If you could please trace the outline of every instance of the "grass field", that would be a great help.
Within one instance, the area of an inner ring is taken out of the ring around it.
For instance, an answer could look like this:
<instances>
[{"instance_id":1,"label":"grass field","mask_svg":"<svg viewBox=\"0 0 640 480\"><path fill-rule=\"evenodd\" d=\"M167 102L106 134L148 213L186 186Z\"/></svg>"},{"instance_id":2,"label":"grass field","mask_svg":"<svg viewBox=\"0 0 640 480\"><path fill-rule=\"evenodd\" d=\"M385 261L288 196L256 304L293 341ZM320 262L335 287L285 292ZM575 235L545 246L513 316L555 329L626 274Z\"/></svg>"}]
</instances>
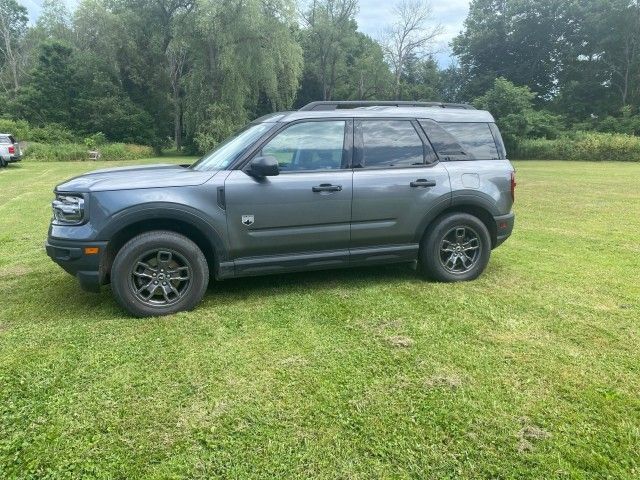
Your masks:
<instances>
[{"instance_id":1,"label":"grass field","mask_svg":"<svg viewBox=\"0 0 640 480\"><path fill-rule=\"evenodd\" d=\"M213 284L198 310L167 318L138 320L125 317L106 287L100 295L81 292L76 282L46 257L43 246L50 214L51 189L58 181L97 167L90 163L25 163L0 172L0 478L538 478L640 478L640 164L559 162L519 162L515 236L493 253L487 273L476 282L452 285L428 283L404 266L297 274L236 280Z\"/></svg>"}]
</instances>

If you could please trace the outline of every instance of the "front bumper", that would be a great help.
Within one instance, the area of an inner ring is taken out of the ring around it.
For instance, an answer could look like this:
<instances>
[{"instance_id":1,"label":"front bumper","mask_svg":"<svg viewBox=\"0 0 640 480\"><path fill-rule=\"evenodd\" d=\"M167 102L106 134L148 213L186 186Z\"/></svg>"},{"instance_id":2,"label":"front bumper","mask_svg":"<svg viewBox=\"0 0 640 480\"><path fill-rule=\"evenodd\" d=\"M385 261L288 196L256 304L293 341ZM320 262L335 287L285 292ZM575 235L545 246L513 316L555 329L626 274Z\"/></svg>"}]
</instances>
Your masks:
<instances>
[{"instance_id":1,"label":"front bumper","mask_svg":"<svg viewBox=\"0 0 640 480\"><path fill-rule=\"evenodd\" d=\"M496 240L494 246L494 248L499 246L503 243L509 238L512 233L514 227L515 221L515 213L509 213L511 214L500 216L494 217L496 224Z\"/></svg>"},{"instance_id":2,"label":"front bumper","mask_svg":"<svg viewBox=\"0 0 640 480\"><path fill-rule=\"evenodd\" d=\"M100 290L100 286L105 283L106 277L103 267L103 262L106 252L107 242L90 242L62 240L49 238L45 244L46 251L53 261L59 265L67 272L77 278L82 289L86 291L97 292ZM99 249L97 254L85 254L85 248L97 248Z\"/></svg>"}]
</instances>

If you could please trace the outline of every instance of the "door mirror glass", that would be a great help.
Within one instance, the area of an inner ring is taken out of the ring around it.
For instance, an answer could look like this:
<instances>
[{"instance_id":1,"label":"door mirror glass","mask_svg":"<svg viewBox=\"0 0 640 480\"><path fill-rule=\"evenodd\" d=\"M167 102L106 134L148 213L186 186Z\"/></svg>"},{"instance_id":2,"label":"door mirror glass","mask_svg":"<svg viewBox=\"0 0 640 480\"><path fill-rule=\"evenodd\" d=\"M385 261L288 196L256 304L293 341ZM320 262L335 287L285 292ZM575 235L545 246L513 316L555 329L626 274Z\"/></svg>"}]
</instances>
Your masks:
<instances>
[{"instance_id":1,"label":"door mirror glass","mask_svg":"<svg viewBox=\"0 0 640 480\"><path fill-rule=\"evenodd\" d=\"M252 160L247 171L248 174L255 177L260 178L268 176L274 176L279 175L279 168L277 159L273 156L259 156Z\"/></svg>"}]
</instances>

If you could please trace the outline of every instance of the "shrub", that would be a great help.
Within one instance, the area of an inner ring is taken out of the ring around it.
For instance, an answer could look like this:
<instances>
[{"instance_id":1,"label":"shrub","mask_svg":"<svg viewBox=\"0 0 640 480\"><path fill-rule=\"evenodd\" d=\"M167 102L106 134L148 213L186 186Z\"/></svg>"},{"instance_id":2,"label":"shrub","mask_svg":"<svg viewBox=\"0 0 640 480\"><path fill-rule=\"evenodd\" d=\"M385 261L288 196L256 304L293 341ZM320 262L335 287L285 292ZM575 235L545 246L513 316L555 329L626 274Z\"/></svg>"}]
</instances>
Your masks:
<instances>
[{"instance_id":1,"label":"shrub","mask_svg":"<svg viewBox=\"0 0 640 480\"><path fill-rule=\"evenodd\" d=\"M102 160L133 160L153 156L153 151L152 147L133 144L113 143L111 144L106 144L97 149L100 151Z\"/></svg>"},{"instance_id":2,"label":"shrub","mask_svg":"<svg viewBox=\"0 0 640 480\"><path fill-rule=\"evenodd\" d=\"M29 142L24 149L24 159L36 161L73 161L88 160L89 156L87 146L83 144L73 143L62 143L53 145ZM100 161L121 160L134 160L152 156L153 152L152 147L130 144L115 143L113 144L105 144L99 148L101 155Z\"/></svg>"},{"instance_id":3,"label":"shrub","mask_svg":"<svg viewBox=\"0 0 640 480\"><path fill-rule=\"evenodd\" d=\"M511 154L513 159L569 160L604 161L617 161L640 162L640 138L631 135L588 132L579 132L571 137L567 136L552 140L544 139L521 139Z\"/></svg>"},{"instance_id":4,"label":"shrub","mask_svg":"<svg viewBox=\"0 0 640 480\"><path fill-rule=\"evenodd\" d=\"M30 126L26 121L22 120L15 121L15 120L4 119L0 119L0 133L8 133L13 135L20 141L24 140L29 138L30 132Z\"/></svg>"},{"instance_id":5,"label":"shrub","mask_svg":"<svg viewBox=\"0 0 640 480\"><path fill-rule=\"evenodd\" d=\"M88 149L93 150L100 146L105 144L107 141L106 137L103 132L99 132L84 138L84 142Z\"/></svg>"},{"instance_id":6,"label":"shrub","mask_svg":"<svg viewBox=\"0 0 640 480\"><path fill-rule=\"evenodd\" d=\"M24 138L23 140L27 140L35 142L51 144L62 143L73 143L76 138L75 134L65 127L58 124L52 123L46 125L43 127L30 127L28 138Z\"/></svg>"},{"instance_id":7,"label":"shrub","mask_svg":"<svg viewBox=\"0 0 640 480\"><path fill-rule=\"evenodd\" d=\"M82 144L68 143L62 143L54 145L33 142L29 142L23 150L24 160L51 161L71 161L84 160L88 159L88 152L86 146Z\"/></svg>"},{"instance_id":8,"label":"shrub","mask_svg":"<svg viewBox=\"0 0 640 480\"><path fill-rule=\"evenodd\" d=\"M13 134L19 141L29 141L41 143L72 143L76 137L70 130L63 126L58 124L49 124L43 127L36 127L32 126L27 122L23 120L18 120L0 119L0 132Z\"/></svg>"}]
</instances>

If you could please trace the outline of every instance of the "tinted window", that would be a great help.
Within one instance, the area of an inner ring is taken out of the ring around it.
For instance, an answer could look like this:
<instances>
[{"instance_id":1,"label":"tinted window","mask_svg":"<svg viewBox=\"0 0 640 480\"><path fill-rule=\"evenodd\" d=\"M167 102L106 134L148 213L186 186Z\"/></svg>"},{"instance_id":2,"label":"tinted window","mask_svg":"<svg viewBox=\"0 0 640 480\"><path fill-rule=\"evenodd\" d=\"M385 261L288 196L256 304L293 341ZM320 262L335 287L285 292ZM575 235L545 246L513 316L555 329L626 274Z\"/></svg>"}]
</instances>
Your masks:
<instances>
[{"instance_id":1,"label":"tinted window","mask_svg":"<svg viewBox=\"0 0 640 480\"><path fill-rule=\"evenodd\" d=\"M470 152L465 152L462 146L454 136L445 130L437 122L430 120L419 120L420 123L433 146L438 156L442 160L467 160L474 159Z\"/></svg>"},{"instance_id":2,"label":"tinted window","mask_svg":"<svg viewBox=\"0 0 640 480\"><path fill-rule=\"evenodd\" d=\"M298 171L340 169L342 165L344 143L345 121L320 121L318 122L307 122L295 124L278 134L262 148L261 155L268 156L274 156L278 161L281 171Z\"/></svg>"},{"instance_id":3,"label":"tinted window","mask_svg":"<svg viewBox=\"0 0 640 480\"><path fill-rule=\"evenodd\" d=\"M363 147L359 164L365 167L386 167L420 165L424 163L424 147L421 139L410 121L396 120L373 120L358 122L362 138Z\"/></svg>"},{"instance_id":4,"label":"tinted window","mask_svg":"<svg viewBox=\"0 0 640 480\"><path fill-rule=\"evenodd\" d=\"M493 135L488 124L484 123L439 123L443 128L457 139L465 152L470 154L477 159L499 159L498 153Z\"/></svg>"},{"instance_id":5,"label":"tinted window","mask_svg":"<svg viewBox=\"0 0 640 480\"><path fill-rule=\"evenodd\" d=\"M428 120L420 122L441 159L452 160L495 159L500 158L489 124L483 123L438 123Z\"/></svg>"}]
</instances>

